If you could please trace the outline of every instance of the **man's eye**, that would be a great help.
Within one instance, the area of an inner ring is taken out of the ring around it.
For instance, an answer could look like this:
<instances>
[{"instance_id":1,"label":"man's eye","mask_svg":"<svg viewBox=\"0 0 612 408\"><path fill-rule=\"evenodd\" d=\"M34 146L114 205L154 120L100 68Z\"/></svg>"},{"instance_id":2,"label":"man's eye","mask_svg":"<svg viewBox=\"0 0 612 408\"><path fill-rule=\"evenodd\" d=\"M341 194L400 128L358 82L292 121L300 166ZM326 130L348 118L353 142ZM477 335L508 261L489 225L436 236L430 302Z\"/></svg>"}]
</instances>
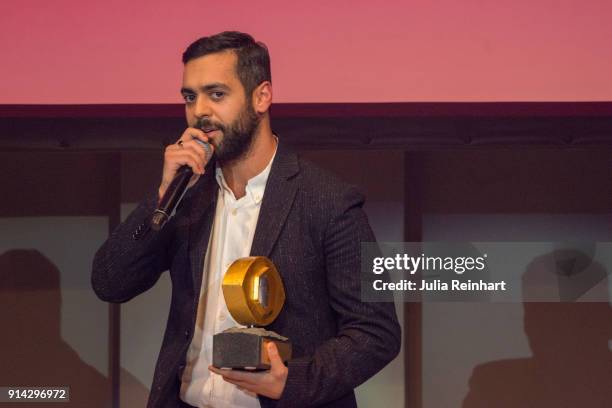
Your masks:
<instances>
[{"instance_id":1,"label":"man's eye","mask_svg":"<svg viewBox=\"0 0 612 408\"><path fill-rule=\"evenodd\" d=\"M224 92L220 91L215 91L210 94L212 99L214 100L218 100L222 99L225 94Z\"/></svg>"},{"instance_id":2,"label":"man's eye","mask_svg":"<svg viewBox=\"0 0 612 408\"><path fill-rule=\"evenodd\" d=\"M183 98L186 103L191 103L195 101L195 95L189 94L185 94L184 93Z\"/></svg>"}]
</instances>

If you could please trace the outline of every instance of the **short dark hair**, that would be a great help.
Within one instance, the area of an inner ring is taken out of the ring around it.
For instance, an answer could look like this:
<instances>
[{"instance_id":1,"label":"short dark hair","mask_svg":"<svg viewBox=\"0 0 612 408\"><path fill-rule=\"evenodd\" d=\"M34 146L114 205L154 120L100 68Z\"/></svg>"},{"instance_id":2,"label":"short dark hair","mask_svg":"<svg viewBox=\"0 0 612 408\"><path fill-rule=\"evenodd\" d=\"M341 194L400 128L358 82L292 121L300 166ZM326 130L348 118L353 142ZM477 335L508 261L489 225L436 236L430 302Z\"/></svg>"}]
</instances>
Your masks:
<instances>
[{"instance_id":1,"label":"short dark hair","mask_svg":"<svg viewBox=\"0 0 612 408\"><path fill-rule=\"evenodd\" d=\"M237 56L236 73L242 84L248 97L250 96L255 88L264 81L271 81L270 58L266 45L264 43L255 41L251 35L245 33L234 31L225 31L214 35L200 38L189 45L183 54L182 59L183 65L192 60L210 54L221 52L229 50L235 52Z\"/></svg>"}]
</instances>

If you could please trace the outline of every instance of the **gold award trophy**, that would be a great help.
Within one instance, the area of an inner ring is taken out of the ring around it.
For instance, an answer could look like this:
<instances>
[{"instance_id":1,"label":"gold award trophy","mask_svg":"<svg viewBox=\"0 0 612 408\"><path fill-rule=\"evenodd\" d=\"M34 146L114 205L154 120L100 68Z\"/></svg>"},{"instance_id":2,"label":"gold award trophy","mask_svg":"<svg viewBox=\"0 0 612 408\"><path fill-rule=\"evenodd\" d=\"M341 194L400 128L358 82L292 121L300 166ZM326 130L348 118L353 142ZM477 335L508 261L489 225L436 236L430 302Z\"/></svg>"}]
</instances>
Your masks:
<instances>
[{"instance_id":1,"label":"gold award trophy","mask_svg":"<svg viewBox=\"0 0 612 408\"><path fill-rule=\"evenodd\" d=\"M265 330L262 326L270 325L281 311L285 300L285 292L281 278L274 264L268 258L259 256L238 259L229 267L223 279L222 290L228 310L237 323L247 326L246 328L233 327L213 336L213 367L248 370L266 370L271 368L266 346L270 342L276 343L281 358L284 362L291 358L292 347L288 339L274 332Z\"/></svg>"}]
</instances>

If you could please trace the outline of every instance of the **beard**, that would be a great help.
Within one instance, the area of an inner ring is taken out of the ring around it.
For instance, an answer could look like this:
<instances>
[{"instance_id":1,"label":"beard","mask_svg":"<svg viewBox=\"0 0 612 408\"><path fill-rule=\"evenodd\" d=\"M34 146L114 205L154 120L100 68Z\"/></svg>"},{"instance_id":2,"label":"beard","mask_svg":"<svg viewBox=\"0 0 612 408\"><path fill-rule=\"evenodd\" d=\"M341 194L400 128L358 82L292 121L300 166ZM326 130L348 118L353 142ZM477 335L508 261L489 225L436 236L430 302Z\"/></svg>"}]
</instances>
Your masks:
<instances>
[{"instance_id":1,"label":"beard","mask_svg":"<svg viewBox=\"0 0 612 408\"><path fill-rule=\"evenodd\" d=\"M214 146L215 148L214 154L221 165L237 161L245 157L249 151L253 142L255 134L259 126L260 120L251 103L247 103L243 110L239 113L238 118L227 125L219 122L212 121L207 118L202 118L197 121L195 127L201 129L212 129L221 131L223 135L219 143Z\"/></svg>"}]
</instances>

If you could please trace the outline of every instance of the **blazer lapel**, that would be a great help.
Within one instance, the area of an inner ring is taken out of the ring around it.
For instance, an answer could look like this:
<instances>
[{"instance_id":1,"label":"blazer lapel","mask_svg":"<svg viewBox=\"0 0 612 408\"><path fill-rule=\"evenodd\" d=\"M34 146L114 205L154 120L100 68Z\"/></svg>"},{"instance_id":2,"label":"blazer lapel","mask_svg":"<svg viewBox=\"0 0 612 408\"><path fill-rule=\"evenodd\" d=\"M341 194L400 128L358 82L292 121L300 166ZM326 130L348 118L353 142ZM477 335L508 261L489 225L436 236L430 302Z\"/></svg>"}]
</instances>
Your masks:
<instances>
[{"instance_id":1,"label":"blazer lapel","mask_svg":"<svg viewBox=\"0 0 612 408\"><path fill-rule=\"evenodd\" d=\"M296 195L298 184L291 179L299 172L299 168L296 154L288 150L280 143L266 185L251 249L251 255L269 256L276 242L290 210ZM203 265L214 219L218 190L218 185L215 178L215 165L211 162L204 176L190 189L191 197L191 205L189 209L189 234L188 247L189 259L194 288L200 288L202 283ZM200 291L196 289L196 297Z\"/></svg>"},{"instance_id":2,"label":"blazer lapel","mask_svg":"<svg viewBox=\"0 0 612 408\"><path fill-rule=\"evenodd\" d=\"M202 279L203 269L203 264L214 218L218 189L218 185L215 178L215 165L212 163L207 167L205 175L191 188L194 189L189 216L189 230L188 249L191 272L195 290L196 296L199 296Z\"/></svg>"},{"instance_id":3,"label":"blazer lapel","mask_svg":"<svg viewBox=\"0 0 612 408\"><path fill-rule=\"evenodd\" d=\"M291 179L300 171L295 153L286 150L279 140L278 149L266 185L255 232L250 252L251 256L269 256L276 242L290 210L296 195L298 183Z\"/></svg>"}]
</instances>

